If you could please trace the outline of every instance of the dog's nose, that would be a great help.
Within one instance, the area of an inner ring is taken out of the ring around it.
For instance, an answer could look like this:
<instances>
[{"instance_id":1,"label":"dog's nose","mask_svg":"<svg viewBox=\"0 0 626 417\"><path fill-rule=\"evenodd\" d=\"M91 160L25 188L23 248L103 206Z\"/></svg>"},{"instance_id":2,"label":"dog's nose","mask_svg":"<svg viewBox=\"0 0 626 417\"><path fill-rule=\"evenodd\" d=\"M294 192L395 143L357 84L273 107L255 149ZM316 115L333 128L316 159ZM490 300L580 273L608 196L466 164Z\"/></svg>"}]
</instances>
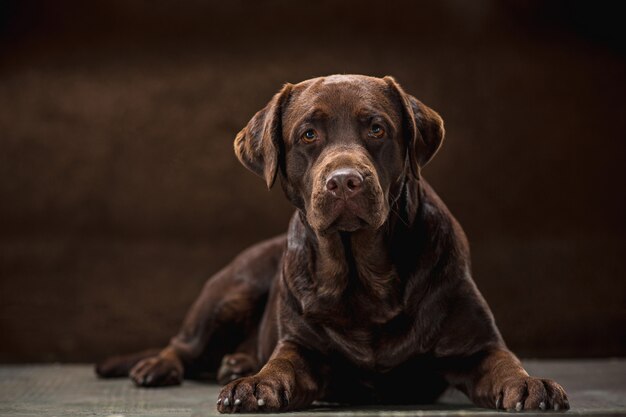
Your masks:
<instances>
[{"instance_id":1,"label":"dog's nose","mask_svg":"<svg viewBox=\"0 0 626 417\"><path fill-rule=\"evenodd\" d=\"M349 168L343 168L335 171L330 174L327 180L326 185L327 190L336 197L350 198L360 193L362 189L363 179L359 172L357 170Z\"/></svg>"}]
</instances>

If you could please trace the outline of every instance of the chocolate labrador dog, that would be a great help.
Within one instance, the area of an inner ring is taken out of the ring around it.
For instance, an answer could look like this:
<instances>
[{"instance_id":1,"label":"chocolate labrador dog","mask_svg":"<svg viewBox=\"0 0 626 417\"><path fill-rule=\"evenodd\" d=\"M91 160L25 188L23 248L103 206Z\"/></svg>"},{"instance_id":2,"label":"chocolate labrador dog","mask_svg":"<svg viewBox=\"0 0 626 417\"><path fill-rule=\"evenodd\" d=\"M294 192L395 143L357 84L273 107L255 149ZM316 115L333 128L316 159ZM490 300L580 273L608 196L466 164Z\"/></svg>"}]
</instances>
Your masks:
<instances>
[{"instance_id":1,"label":"chocolate labrador dog","mask_svg":"<svg viewBox=\"0 0 626 417\"><path fill-rule=\"evenodd\" d=\"M354 404L413 404L434 402L449 384L463 391L478 406L510 410L562 410L570 408L563 388L552 380L530 377L514 354L507 349L487 304L471 279L469 248L462 228L420 173L437 151L445 135L441 116L402 89L394 79L352 75L333 75L285 85L235 138L235 153L244 166L263 178L270 188L277 179L296 210L286 234L249 248L209 280L189 312L180 331L165 349L108 359L96 367L102 377L129 375L138 386L178 385L184 377L196 377L206 370L217 369L218 381L225 384L216 402L219 412L277 412L304 408L317 400Z\"/></svg>"}]
</instances>

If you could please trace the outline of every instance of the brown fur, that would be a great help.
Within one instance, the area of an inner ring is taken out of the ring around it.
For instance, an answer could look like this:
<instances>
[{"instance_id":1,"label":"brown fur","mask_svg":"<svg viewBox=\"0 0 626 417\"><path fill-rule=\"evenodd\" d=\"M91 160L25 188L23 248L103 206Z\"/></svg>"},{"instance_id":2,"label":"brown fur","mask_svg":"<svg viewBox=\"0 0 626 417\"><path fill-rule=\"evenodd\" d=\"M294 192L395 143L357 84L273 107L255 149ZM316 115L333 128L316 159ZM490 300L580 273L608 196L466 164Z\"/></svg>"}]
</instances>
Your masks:
<instances>
[{"instance_id":1,"label":"brown fur","mask_svg":"<svg viewBox=\"0 0 626 417\"><path fill-rule=\"evenodd\" d=\"M341 75L308 80L296 85L287 84L249 123L235 138L235 152L242 163L272 186L277 177L287 197L297 209L290 223L288 233L247 250L210 280L188 314L180 332L161 353L109 359L96 368L101 376L129 375L140 386L179 384L184 375L195 376L204 370L219 367L218 378L225 385L217 401L219 412L281 411L301 409L320 399L350 403L432 403L450 383L463 391L479 406L506 409L568 409L567 395L554 381L529 377L516 357L506 348L487 305L471 278L469 247L461 227L421 175L421 168L434 156L444 139L443 121L437 113L403 91L394 79ZM350 169L353 189L344 184L340 194L331 192L328 184ZM302 139L306 131L313 130L312 139Z\"/></svg>"}]
</instances>

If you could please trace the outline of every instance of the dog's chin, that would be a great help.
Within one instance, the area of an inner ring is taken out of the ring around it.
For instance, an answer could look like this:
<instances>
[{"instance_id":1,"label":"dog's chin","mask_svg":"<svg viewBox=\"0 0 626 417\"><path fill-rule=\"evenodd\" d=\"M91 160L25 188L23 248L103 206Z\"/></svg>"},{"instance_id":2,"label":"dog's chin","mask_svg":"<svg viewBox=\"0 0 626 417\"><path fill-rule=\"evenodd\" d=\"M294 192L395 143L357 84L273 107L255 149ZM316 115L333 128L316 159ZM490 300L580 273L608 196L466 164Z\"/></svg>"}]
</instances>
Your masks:
<instances>
[{"instance_id":1,"label":"dog's chin","mask_svg":"<svg viewBox=\"0 0 626 417\"><path fill-rule=\"evenodd\" d=\"M361 229L369 227L369 224L364 220L356 215L352 213L341 213L334 222L331 223L329 229L333 231L344 232L355 232Z\"/></svg>"},{"instance_id":2,"label":"dog's chin","mask_svg":"<svg viewBox=\"0 0 626 417\"><path fill-rule=\"evenodd\" d=\"M383 223L374 213L379 212L372 207L364 207L354 203L339 200L321 207L318 207L310 212L308 220L310 225L319 233L323 235L335 232L354 232L366 229L378 229ZM379 214L384 214L385 210L381 210Z\"/></svg>"},{"instance_id":3,"label":"dog's chin","mask_svg":"<svg viewBox=\"0 0 626 417\"><path fill-rule=\"evenodd\" d=\"M336 232L354 232L365 229L370 229L374 227L370 222L357 214L349 210L343 210L325 218L321 223L317 229L321 235L327 235Z\"/></svg>"}]
</instances>

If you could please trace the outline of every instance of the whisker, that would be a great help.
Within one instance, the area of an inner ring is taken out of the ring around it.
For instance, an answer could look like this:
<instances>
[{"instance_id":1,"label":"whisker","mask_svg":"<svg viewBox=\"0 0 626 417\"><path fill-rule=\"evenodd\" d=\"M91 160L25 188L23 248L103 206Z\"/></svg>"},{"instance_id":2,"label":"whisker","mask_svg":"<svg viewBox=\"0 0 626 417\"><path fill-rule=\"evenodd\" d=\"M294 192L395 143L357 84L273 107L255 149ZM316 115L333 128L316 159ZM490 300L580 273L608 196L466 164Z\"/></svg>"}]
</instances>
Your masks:
<instances>
[{"instance_id":1,"label":"whisker","mask_svg":"<svg viewBox=\"0 0 626 417\"><path fill-rule=\"evenodd\" d=\"M392 205L389 206L390 209L398 218L405 226L410 227L410 226L402 217L396 210L395 211Z\"/></svg>"}]
</instances>

